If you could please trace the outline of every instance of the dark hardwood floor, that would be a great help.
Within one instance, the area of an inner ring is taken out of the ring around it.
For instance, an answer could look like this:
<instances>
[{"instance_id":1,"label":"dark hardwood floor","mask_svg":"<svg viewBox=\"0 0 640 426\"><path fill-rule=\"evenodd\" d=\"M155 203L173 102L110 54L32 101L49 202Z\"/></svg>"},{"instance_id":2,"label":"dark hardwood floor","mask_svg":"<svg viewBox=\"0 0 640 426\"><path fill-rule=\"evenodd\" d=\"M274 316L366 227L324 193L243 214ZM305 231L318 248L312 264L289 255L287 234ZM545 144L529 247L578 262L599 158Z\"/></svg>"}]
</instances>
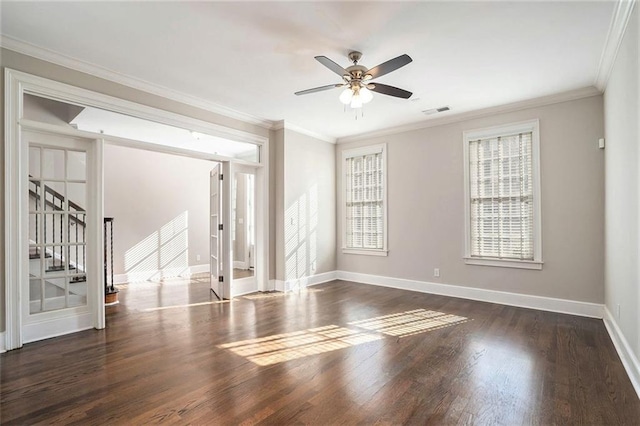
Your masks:
<instances>
[{"instance_id":1,"label":"dark hardwood floor","mask_svg":"<svg viewBox=\"0 0 640 426\"><path fill-rule=\"evenodd\" d=\"M585 318L337 281L297 293L252 295L227 302L216 302L209 293L207 279L130 285L120 292L121 304L107 308L108 327L35 343L1 355L1 424L135 424L163 422L181 424L440 424L519 425L523 424L640 425L640 403L601 321Z\"/></svg>"}]
</instances>

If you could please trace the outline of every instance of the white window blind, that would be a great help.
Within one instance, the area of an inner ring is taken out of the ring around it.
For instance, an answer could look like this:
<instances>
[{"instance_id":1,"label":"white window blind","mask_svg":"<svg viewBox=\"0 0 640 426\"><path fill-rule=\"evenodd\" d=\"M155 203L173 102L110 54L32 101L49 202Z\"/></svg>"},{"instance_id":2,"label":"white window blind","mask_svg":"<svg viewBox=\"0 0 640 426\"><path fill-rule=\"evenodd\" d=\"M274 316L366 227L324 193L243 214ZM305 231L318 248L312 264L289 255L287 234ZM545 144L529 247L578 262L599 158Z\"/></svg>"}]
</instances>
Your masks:
<instances>
[{"instance_id":1,"label":"white window blind","mask_svg":"<svg viewBox=\"0 0 640 426\"><path fill-rule=\"evenodd\" d=\"M382 149L361 155L348 156L344 159L345 175L345 249L366 249L383 250L385 245L384 196L384 158Z\"/></svg>"},{"instance_id":2,"label":"white window blind","mask_svg":"<svg viewBox=\"0 0 640 426\"><path fill-rule=\"evenodd\" d=\"M469 166L470 224L470 257L476 257L515 260L534 260L534 208L533 155L533 132L523 132L496 137L483 138L469 141Z\"/></svg>"}]
</instances>

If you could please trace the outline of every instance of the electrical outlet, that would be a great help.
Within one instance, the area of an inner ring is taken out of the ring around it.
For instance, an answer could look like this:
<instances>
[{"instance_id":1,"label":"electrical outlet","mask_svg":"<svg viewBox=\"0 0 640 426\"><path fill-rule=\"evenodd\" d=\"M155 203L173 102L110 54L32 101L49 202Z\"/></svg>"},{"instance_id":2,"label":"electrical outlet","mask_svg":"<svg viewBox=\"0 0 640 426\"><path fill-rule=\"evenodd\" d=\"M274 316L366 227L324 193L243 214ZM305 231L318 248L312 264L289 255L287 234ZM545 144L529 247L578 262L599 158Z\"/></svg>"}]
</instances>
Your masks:
<instances>
[{"instance_id":1,"label":"electrical outlet","mask_svg":"<svg viewBox=\"0 0 640 426\"><path fill-rule=\"evenodd\" d=\"M196 261L200 261L201 260L201 256L200 255L196 255Z\"/></svg>"},{"instance_id":2,"label":"electrical outlet","mask_svg":"<svg viewBox=\"0 0 640 426\"><path fill-rule=\"evenodd\" d=\"M617 304L617 318L620 319L621 311L621 305L619 304Z\"/></svg>"},{"instance_id":3,"label":"electrical outlet","mask_svg":"<svg viewBox=\"0 0 640 426\"><path fill-rule=\"evenodd\" d=\"M434 277L438 277L440 276L440 272L439 268L434 268Z\"/></svg>"}]
</instances>

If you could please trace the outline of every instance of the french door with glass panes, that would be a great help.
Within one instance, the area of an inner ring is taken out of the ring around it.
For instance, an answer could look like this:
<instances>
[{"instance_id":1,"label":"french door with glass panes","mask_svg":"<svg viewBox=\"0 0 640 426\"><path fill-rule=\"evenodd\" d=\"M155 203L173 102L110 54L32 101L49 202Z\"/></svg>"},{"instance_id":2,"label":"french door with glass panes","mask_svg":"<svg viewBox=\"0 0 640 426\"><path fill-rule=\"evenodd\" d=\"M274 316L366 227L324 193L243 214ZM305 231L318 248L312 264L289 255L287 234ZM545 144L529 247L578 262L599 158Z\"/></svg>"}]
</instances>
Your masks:
<instances>
[{"instance_id":1,"label":"french door with glass panes","mask_svg":"<svg viewBox=\"0 0 640 426\"><path fill-rule=\"evenodd\" d=\"M229 225L231 216L231 181L232 171L230 162L223 162L215 166L210 173L210 288L219 299L229 299L233 298L232 289L232 277L231 229Z\"/></svg>"},{"instance_id":2,"label":"french door with glass panes","mask_svg":"<svg viewBox=\"0 0 640 426\"><path fill-rule=\"evenodd\" d=\"M210 209L209 213L210 217L210 249L209 253L210 261L210 290L221 300L224 296L224 291L222 269L222 251L221 246L222 230L220 226L222 222L221 193L222 186L221 181L221 165L217 164L210 172Z\"/></svg>"},{"instance_id":3,"label":"french door with glass panes","mask_svg":"<svg viewBox=\"0 0 640 426\"><path fill-rule=\"evenodd\" d=\"M96 313L104 311L97 306L102 288L101 275L96 273L99 267L96 261L96 252L101 245L96 230L102 212L98 212L96 199L101 192L99 178L93 169L96 163L94 158L97 141L89 139L36 131L22 131L24 146L28 146L28 187L24 188L23 201L28 217L23 247L28 250L22 279L22 341L25 343L94 327Z\"/></svg>"}]
</instances>

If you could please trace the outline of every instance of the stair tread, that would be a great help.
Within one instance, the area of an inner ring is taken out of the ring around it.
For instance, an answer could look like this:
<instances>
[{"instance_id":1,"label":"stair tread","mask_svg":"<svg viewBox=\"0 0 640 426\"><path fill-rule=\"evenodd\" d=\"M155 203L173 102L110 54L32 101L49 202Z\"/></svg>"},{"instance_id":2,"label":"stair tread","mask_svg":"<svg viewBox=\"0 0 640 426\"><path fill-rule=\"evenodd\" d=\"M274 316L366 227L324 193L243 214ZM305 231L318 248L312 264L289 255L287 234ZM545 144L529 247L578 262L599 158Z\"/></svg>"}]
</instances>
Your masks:
<instances>
[{"instance_id":1,"label":"stair tread","mask_svg":"<svg viewBox=\"0 0 640 426\"><path fill-rule=\"evenodd\" d=\"M29 255L29 259L40 259L40 253L30 253ZM45 253L44 257L47 258L51 258L51 254L47 253Z\"/></svg>"},{"instance_id":2,"label":"stair tread","mask_svg":"<svg viewBox=\"0 0 640 426\"><path fill-rule=\"evenodd\" d=\"M55 272L64 271L65 269L64 265L59 265L61 266L52 266L46 269L45 272ZM70 270L74 270L76 269L74 266L70 265L68 265L68 269Z\"/></svg>"}]
</instances>

